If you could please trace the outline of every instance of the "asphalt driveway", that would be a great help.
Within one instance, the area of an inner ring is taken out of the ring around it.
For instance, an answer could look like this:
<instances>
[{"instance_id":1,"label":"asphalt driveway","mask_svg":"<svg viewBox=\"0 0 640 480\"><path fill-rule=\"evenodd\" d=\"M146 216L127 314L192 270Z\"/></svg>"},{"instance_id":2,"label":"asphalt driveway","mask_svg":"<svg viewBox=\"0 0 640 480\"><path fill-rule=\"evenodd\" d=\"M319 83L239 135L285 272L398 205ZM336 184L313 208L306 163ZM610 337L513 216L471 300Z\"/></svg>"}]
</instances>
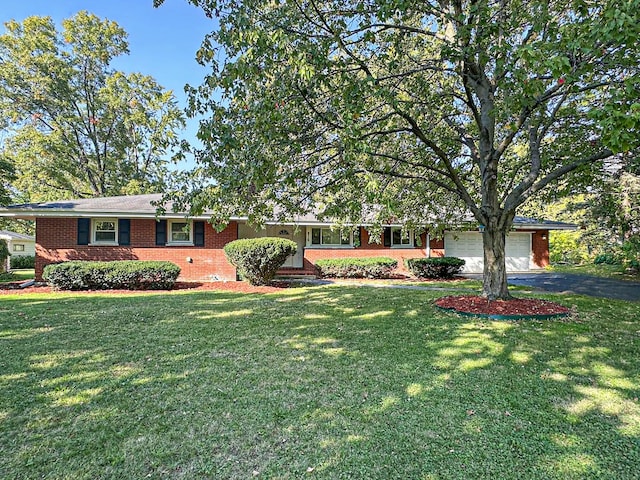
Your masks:
<instances>
[{"instance_id":1,"label":"asphalt driveway","mask_svg":"<svg viewBox=\"0 0 640 480\"><path fill-rule=\"evenodd\" d=\"M538 273L516 273L508 275L508 284L527 286L537 289L552 292L573 293L605 298L633 301L640 301L640 283L580 275L542 272Z\"/></svg>"}]
</instances>

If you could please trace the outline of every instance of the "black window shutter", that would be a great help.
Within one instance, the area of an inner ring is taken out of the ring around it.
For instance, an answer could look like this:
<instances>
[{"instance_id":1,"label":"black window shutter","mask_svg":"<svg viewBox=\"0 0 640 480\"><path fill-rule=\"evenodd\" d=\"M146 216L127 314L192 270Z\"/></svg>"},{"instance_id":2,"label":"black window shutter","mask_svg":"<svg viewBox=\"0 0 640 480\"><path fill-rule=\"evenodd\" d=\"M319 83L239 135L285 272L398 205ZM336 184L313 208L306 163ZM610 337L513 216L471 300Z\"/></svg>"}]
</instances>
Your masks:
<instances>
[{"instance_id":1,"label":"black window shutter","mask_svg":"<svg viewBox=\"0 0 640 480\"><path fill-rule=\"evenodd\" d=\"M77 245L88 245L90 236L90 224L91 222L89 218L78 218L77 233Z\"/></svg>"},{"instance_id":2,"label":"black window shutter","mask_svg":"<svg viewBox=\"0 0 640 480\"><path fill-rule=\"evenodd\" d=\"M156 245L163 246L167 243L167 220L160 220L156 222Z\"/></svg>"},{"instance_id":3,"label":"black window shutter","mask_svg":"<svg viewBox=\"0 0 640 480\"><path fill-rule=\"evenodd\" d=\"M384 230L384 239L383 243L385 247L390 247L391 245L391 228L389 227L385 227Z\"/></svg>"},{"instance_id":4,"label":"black window shutter","mask_svg":"<svg viewBox=\"0 0 640 480\"><path fill-rule=\"evenodd\" d=\"M204 246L205 242L205 221L194 221L194 246Z\"/></svg>"},{"instance_id":5,"label":"black window shutter","mask_svg":"<svg viewBox=\"0 0 640 480\"><path fill-rule=\"evenodd\" d=\"M130 219L118 219L118 244L126 246L130 245Z\"/></svg>"}]
</instances>

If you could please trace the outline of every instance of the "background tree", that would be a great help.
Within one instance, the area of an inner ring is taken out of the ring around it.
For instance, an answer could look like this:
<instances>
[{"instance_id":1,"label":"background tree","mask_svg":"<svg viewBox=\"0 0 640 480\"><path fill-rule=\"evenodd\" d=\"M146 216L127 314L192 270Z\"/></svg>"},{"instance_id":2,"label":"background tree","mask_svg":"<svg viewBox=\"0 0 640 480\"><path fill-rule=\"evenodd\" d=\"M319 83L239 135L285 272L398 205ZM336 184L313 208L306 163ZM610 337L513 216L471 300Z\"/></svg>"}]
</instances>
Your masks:
<instances>
[{"instance_id":1,"label":"background tree","mask_svg":"<svg viewBox=\"0 0 640 480\"><path fill-rule=\"evenodd\" d=\"M127 34L115 22L104 20L86 12L79 12L75 17L63 21L61 33L49 17L29 17L21 23L13 21L6 23L6 33L0 37L0 116L7 120L6 137L2 145L4 156L14 164L17 176L14 186L30 194L31 200L95 196L156 191L164 183L167 172L166 158L177 143L176 131L184 126L184 119L171 92L163 90L151 77L114 71L110 65L115 57L128 53Z\"/></svg>"},{"instance_id":2,"label":"background tree","mask_svg":"<svg viewBox=\"0 0 640 480\"><path fill-rule=\"evenodd\" d=\"M628 240L633 236L640 236L640 160L636 157L620 158L613 171L604 173L604 186L594 193L591 204L591 218L602 227L609 231L614 242L621 244Z\"/></svg>"},{"instance_id":3,"label":"background tree","mask_svg":"<svg viewBox=\"0 0 640 480\"><path fill-rule=\"evenodd\" d=\"M192 190L173 197L196 210L212 208L216 222L224 222L230 214L244 213L257 221L278 211L294 214L320 206L322 214L356 222L374 216L378 223L401 220L408 226L457 227L467 211L475 222L484 225L484 295L489 299L508 298L505 265L505 239L518 209L544 188L554 184L558 192L576 190L590 182L591 174L601 170L604 158L638 147L637 127L640 122L638 47L640 0L608 1L572 0L448 0L413 2L387 0L266 2L258 0L189 0L210 16L218 16L220 26L205 39L197 57L213 69L202 86L191 90L191 114L210 113L210 119L202 122L199 135L205 146L195 153L199 164L186 186Z\"/></svg>"},{"instance_id":4,"label":"background tree","mask_svg":"<svg viewBox=\"0 0 640 480\"><path fill-rule=\"evenodd\" d=\"M10 184L15 178L15 173L13 165L11 162L1 156L0 157L0 205L5 205L9 203L11 198Z\"/></svg>"},{"instance_id":5,"label":"background tree","mask_svg":"<svg viewBox=\"0 0 640 480\"><path fill-rule=\"evenodd\" d=\"M552 232L551 239L552 261L566 261L572 263L590 262L607 254L610 261L626 264L640 256L640 163L637 157L626 155L620 155L613 158L584 193L572 195L545 205L536 205L547 217L577 224L580 228L573 232Z\"/></svg>"},{"instance_id":6,"label":"background tree","mask_svg":"<svg viewBox=\"0 0 640 480\"><path fill-rule=\"evenodd\" d=\"M15 179L15 170L12 162L5 158L0 154L0 206L11 204L16 199L15 195L16 193L12 187L12 183ZM0 218L0 230L8 230L20 233L33 234L33 229L30 222L21 220L16 220L5 218Z\"/></svg>"},{"instance_id":7,"label":"background tree","mask_svg":"<svg viewBox=\"0 0 640 480\"><path fill-rule=\"evenodd\" d=\"M10 254L7 243L4 239L0 239L0 274L6 272L8 269L8 259L10 256Z\"/></svg>"}]
</instances>

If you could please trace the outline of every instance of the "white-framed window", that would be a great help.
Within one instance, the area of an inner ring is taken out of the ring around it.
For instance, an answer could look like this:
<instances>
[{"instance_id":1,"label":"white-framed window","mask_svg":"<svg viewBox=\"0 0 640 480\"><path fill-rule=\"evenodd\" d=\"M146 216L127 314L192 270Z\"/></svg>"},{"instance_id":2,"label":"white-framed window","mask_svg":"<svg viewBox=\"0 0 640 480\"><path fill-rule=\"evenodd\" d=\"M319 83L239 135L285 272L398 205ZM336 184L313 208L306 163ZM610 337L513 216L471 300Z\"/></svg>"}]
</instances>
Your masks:
<instances>
[{"instance_id":1,"label":"white-framed window","mask_svg":"<svg viewBox=\"0 0 640 480\"><path fill-rule=\"evenodd\" d=\"M25 245L23 244L13 244L13 251L18 252L24 252L25 250Z\"/></svg>"},{"instance_id":2,"label":"white-framed window","mask_svg":"<svg viewBox=\"0 0 640 480\"><path fill-rule=\"evenodd\" d=\"M414 235L412 231L405 231L403 232L401 227L391 227L391 246L393 247L400 248L404 247L405 248L413 247L414 243Z\"/></svg>"},{"instance_id":3,"label":"white-framed window","mask_svg":"<svg viewBox=\"0 0 640 480\"><path fill-rule=\"evenodd\" d=\"M92 222L92 243L97 244L116 244L118 236L117 234L118 222L116 219L94 219Z\"/></svg>"},{"instance_id":4,"label":"white-framed window","mask_svg":"<svg viewBox=\"0 0 640 480\"><path fill-rule=\"evenodd\" d=\"M332 229L328 227L313 227L311 231L309 242L309 246L346 247L353 245L353 236L351 232L336 229Z\"/></svg>"},{"instance_id":5,"label":"white-framed window","mask_svg":"<svg viewBox=\"0 0 640 480\"><path fill-rule=\"evenodd\" d=\"M193 230L191 222L179 220L168 220L168 245L193 245Z\"/></svg>"}]
</instances>

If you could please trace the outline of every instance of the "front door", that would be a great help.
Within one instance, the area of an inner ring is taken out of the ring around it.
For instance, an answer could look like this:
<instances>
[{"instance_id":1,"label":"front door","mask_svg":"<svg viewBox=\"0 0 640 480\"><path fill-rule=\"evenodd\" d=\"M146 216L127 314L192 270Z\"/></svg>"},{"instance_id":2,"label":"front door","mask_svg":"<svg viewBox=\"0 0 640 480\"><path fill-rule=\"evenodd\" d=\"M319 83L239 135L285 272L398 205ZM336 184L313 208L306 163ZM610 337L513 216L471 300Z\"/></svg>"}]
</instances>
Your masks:
<instances>
[{"instance_id":1,"label":"front door","mask_svg":"<svg viewBox=\"0 0 640 480\"><path fill-rule=\"evenodd\" d=\"M298 230L293 226L289 225L283 226L271 225L267 227L267 236L289 239L297 244L297 253L288 257L287 258L282 267L285 268L303 268L303 252L305 236L304 232L302 228L298 228Z\"/></svg>"}]
</instances>

